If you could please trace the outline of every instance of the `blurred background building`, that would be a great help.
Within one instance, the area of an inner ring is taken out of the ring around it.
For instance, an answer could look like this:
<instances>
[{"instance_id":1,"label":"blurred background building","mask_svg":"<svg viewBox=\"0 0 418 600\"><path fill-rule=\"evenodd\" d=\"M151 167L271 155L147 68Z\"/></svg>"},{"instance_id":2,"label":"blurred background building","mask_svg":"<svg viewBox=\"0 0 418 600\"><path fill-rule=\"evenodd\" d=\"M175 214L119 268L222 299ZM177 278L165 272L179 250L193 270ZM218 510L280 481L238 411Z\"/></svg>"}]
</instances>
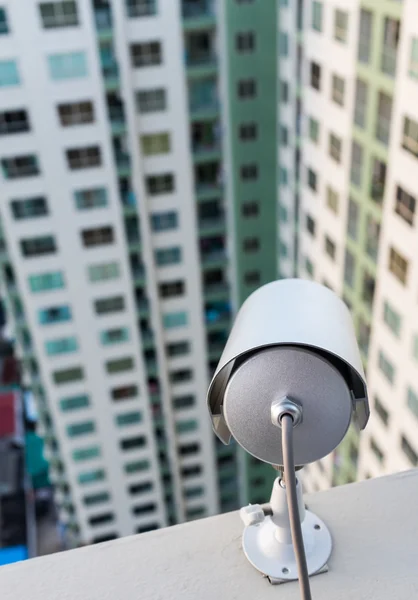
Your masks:
<instances>
[{"instance_id":1,"label":"blurred background building","mask_svg":"<svg viewBox=\"0 0 418 600\"><path fill-rule=\"evenodd\" d=\"M337 452L306 469L305 487L317 489L418 465L418 386L414 385L418 356L415 196L418 190L413 171L418 154L418 11L414 0L73 0L48 2L2 0L0 8L0 46L1 276L16 343L23 362L24 382L33 391L60 519L71 544L96 542L237 508L243 503L267 501L275 471L231 447L219 444L212 434L205 401L207 387L228 335L235 311L255 288L278 277L309 277L331 288L343 298L352 312L367 374L373 412L369 427L360 439L354 426Z\"/></svg>"},{"instance_id":2,"label":"blurred background building","mask_svg":"<svg viewBox=\"0 0 418 600\"><path fill-rule=\"evenodd\" d=\"M277 6L273 3L231 2L218 4L205 0L106 0L31 2L2 2L0 13L0 137L2 176L2 275L9 309L28 382L35 395L61 519L78 543L101 541L236 508L244 501L265 499L274 473L271 468L237 454L236 447L215 443L205 403L206 390L231 326L232 313L256 287L277 277L276 148L277 101L275 85L276 73Z\"/></svg>"}]
</instances>

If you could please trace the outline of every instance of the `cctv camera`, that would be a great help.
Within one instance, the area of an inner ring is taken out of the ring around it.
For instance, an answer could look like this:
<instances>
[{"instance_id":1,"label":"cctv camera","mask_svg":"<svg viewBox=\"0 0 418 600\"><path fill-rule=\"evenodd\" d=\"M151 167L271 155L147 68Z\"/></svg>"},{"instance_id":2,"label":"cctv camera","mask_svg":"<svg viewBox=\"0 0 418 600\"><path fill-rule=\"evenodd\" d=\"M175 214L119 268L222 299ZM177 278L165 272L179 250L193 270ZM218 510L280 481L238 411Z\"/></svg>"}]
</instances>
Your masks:
<instances>
[{"instance_id":1,"label":"cctv camera","mask_svg":"<svg viewBox=\"0 0 418 600\"><path fill-rule=\"evenodd\" d=\"M295 459L297 465L302 465L318 460L332 451L344 437L353 413L361 430L365 427L370 414L363 370L350 314L347 308L334 292L319 284L306 280L286 279L267 284L256 291L246 300L238 314L208 391L207 401L215 433L227 445L232 435L246 451L263 461L276 465L283 465L279 433L271 418L271 404L280 402L280 398L290 398L300 407L301 417L294 431Z\"/></svg>"},{"instance_id":2,"label":"cctv camera","mask_svg":"<svg viewBox=\"0 0 418 600\"><path fill-rule=\"evenodd\" d=\"M365 380L350 314L344 303L329 289L311 281L287 279L265 285L252 294L240 309L208 391L207 401L215 433L227 445L232 435L245 450L262 461L284 468L283 475L274 482L268 511L257 504L241 508L241 516L245 526L242 543L247 559L274 584L299 578L303 597L309 597L309 575L324 571L332 548L331 536L326 526L316 515L305 509L300 485L295 474L295 468L320 459L333 451L343 438L353 415L362 430L370 417Z\"/></svg>"}]
</instances>

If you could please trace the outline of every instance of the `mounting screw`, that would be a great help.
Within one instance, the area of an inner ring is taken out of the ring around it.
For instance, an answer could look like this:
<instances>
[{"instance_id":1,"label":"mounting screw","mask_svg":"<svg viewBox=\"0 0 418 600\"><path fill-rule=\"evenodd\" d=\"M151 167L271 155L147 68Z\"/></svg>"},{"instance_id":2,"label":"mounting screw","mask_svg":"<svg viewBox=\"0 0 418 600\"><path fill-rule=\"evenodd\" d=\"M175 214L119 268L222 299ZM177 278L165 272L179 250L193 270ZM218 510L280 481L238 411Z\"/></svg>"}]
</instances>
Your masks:
<instances>
[{"instance_id":1,"label":"mounting screw","mask_svg":"<svg viewBox=\"0 0 418 600\"><path fill-rule=\"evenodd\" d=\"M281 427L281 420L283 416L287 414L291 416L293 420L293 426L296 427L302 420L302 407L293 400L286 396L278 400L272 402L271 407L271 419L272 423L276 426Z\"/></svg>"},{"instance_id":2,"label":"mounting screw","mask_svg":"<svg viewBox=\"0 0 418 600\"><path fill-rule=\"evenodd\" d=\"M255 525L262 522L265 517L262 507L258 504L250 505L240 508L240 516L245 526Z\"/></svg>"}]
</instances>

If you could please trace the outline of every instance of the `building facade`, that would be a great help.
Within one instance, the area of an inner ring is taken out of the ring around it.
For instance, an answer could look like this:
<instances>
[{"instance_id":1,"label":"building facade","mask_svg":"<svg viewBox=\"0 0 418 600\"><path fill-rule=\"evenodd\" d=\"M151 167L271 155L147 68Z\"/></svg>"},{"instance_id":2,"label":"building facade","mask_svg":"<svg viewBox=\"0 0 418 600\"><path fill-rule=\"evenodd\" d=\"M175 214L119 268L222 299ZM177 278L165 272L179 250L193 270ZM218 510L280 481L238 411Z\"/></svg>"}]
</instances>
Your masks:
<instances>
[{"instance_id":1,"label":"building facade","mask_svg":"<svg viewBox=\"0 0 418 600\"><path fill-rule=\"evenodd\" d=\"M414 218L418 188L414 178L418 124L416 109L418 44L417 9L413 1L336 0L299 2L290 0L282 3L280 20L282 29L289 42L281 59L281 80L280 129L283 133L279 149L280 161L279 224L281 252L280 269L281 276L291 276L295 269L299 276L313 279L328 286L341 296L351 310L367 377L371 408L370 424L361 436L353 426L341 446L329 457L304 469L307 489L317 489L417 466L418 391L414 385L417 350L416 336L415 225ZM300 170L291 167L296 158L301 161L300 182L293 178ZM295 109L301 118L294 122Z\"/></svg>"},{"instance_id":2,"label":"building facade","mask_svg":"<svg viewBox=\"0 0 418 600\"><path fill-rule=\"evenodd\" d=\"M61 517L79 543L97 542L236 508L240 503L265 497L274 472L258 462L245 460L234 445L225 447L214 440L205 402L206 389L228 334L234 312L252 290L277 276L276 185L277 151L275 134L278 109L276 89L278 11L274 2L260 9L250 0L76 0L20 3L6 0L0 6L0 101L1 221L2 233L1 276L27 382L35 393Z\"/></svg>"}]
</instances>

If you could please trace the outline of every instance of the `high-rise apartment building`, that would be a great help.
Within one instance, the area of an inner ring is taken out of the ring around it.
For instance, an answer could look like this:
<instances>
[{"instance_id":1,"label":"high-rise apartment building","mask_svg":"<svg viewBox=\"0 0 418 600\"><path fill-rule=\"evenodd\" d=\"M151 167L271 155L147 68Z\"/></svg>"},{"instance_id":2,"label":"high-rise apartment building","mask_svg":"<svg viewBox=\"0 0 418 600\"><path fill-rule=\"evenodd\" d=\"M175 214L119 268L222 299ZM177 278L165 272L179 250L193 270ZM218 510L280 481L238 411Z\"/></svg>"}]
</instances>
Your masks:
<instances>
[{"instance_id":1,"label":"high-rise apartment building","mask_svg":"<svg viewBox=\"0 0 418 600\"><path fill-rule=\"evenodd\" d=\"M207 386L228 334L233 313L254 288L277 277L276 186L277 157L276 132L278 107L276 94L278 10L275 2L251 0L95 0L0 1L0 132L2 257L1 275L27 379L36 396L61 516L79 542L97 542L235 508L242 502L267 499L273 469L237 453L236 447L215 443L205 403Z\"/></svg>"},{"instance_id":2,"label":"high-rise apartment building","mask_svg":"<svg viewBox=\"0 0 418 600\"><path fill-rule=\"evenodd\" d=\"M330 456L306 469L305 482L308 488L315 489L411 467L418 464L418 389L415 384L418 352L416 308L417 296L415 212L418 185L414 176L417 158L418 128L418 9L414 0L305 0L281 2L280 15L279 47L285 50L280 59L280 121L281 143L279 147L280 183L280 272L282 276L297 275L314 279L330 287L344 299L352 313L367 376L372 414L367 428L360 438L354 426L342 445Z\"/></svg>"}]
</instances>

